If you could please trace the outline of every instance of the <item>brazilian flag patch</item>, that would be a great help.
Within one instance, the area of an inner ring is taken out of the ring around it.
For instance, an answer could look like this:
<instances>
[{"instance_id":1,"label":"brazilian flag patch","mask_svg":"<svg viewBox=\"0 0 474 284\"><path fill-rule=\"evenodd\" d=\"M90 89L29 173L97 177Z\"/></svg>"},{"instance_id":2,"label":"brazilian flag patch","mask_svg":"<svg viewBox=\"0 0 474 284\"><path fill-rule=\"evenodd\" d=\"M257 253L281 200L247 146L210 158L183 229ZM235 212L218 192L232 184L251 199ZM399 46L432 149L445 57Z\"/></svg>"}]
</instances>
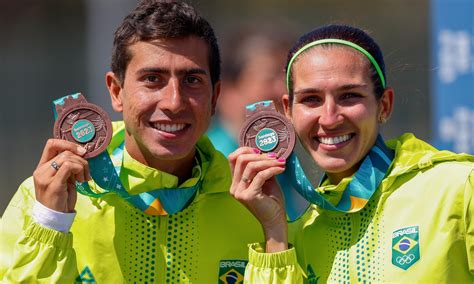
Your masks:
<instances>
[{"instance_id":1,"label":"brazilian flag patch","mask_svg":"<svg viewBox=\"0 0 474 284\"><path fill-rule=\"evenodd\" d=\"M420 259L419 232L419 226L411 226L394 231L392 237L392 264L402 269L407 270Z\"/></svg>"},{"instance_id":2,"label":"brazilian flag patch","mask_svg":"<svg viewBox=\"0 0 474 284\"><path fill-rule=\"evenodd\" d=\"M247 260L221 260L219 264L219 277L218 284L238 284L243 283L244 277L245 268L248 262Z\"/></svg>"}]
</instances>

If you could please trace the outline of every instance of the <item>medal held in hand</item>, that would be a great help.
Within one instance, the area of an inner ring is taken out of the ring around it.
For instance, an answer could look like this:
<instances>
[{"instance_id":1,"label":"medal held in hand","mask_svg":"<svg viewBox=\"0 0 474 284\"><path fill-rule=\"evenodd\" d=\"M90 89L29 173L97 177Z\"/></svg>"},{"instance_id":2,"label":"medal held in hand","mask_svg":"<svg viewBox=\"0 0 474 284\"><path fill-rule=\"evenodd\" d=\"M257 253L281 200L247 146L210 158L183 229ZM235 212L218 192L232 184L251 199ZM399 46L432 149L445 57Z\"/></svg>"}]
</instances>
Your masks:
<instances>
[{"instance_id":1,"label":"medal held in hand","mask_svg":"<svg viewBox=\"0 0 474 284\"><path fill-rule=\"evenodd\" d=\"M55 105L57 116L54 126L54 138L66 140L73 142L85 148L87 151L84 157L86 159L94 157L105 151L112 138L112 126L111 121L108 115L103 109L96 105L87 102L82 94L76 94L67 96L55 101Z\"/></svg>"},{"instance_id":2,"label":"medal held in hand","mask_svg":"<svg viewBox=\"0 0 474 284\"><path fill-rule=\"evenodd\" d=\"M280 158L287 159L294 149L296 138L294 129L291 123L287 120L285 116L277 112L272 101L264 101L250 105L246 107L246 121L244 122L239 135L239 145L256 148L264 153L273 152Z\"/></svg>"}]
</instances>

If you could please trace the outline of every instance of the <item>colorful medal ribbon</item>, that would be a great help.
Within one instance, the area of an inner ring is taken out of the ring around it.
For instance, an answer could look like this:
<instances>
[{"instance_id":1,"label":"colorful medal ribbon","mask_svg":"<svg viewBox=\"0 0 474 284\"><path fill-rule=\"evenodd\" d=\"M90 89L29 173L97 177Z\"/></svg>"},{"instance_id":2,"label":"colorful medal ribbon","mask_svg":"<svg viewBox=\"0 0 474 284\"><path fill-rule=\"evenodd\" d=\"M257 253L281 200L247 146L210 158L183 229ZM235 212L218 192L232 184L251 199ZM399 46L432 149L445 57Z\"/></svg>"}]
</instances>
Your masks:
<instances>
[{"instance_id":1,"label":"colorful medal ribbon","mask_svg":"<svg viewBox=\"0 0 474 284\"><path fill-rule=\"evenodd\" d=\"M106 150L97 156L88 159L89 167L91 175L96 184L102 189L102 192L93 192L87 182L82 183L76 182L76 188L78 192L84 195L95 198L100 198L107 194L114 193L119 195L135 207L141 210L146 214L151 215L165 215L177 213L186 208L191 202L202 182L203 172L202 163L196 158L199 169L199 175L196 179L196 183L192 186L179 188L163 188L132 195L128 193L119 178L123 162L124 152L124 142L112 152L112 157L118 163L114 165ZM60 105L63 104L65 98L76 99L76 94L58 99L53 102L54 106ZM55 119L57 119L58 115L55 106L54 110ZM201 154L197 148L198 155L199 159Z\"/></svg>"},{"instance_id":2,"label":"colorful medal ribbon","mask_svg":"<svg viewBox=\"0 0 474 284\"><path fill-rule=\"evenodd\" d=\"M292 153L288 159L285 172L278 176L278 180L283 189L285 199L291 200L285 204L290 221L294 220L304 212L300 210L296 213L294 208L301 208L301 206L294 205L295 201L302 202L291 192L293 188L307 201L320 207L328 210L347 213L360 211L368 202L384 178L389 168L394 157L394 151L386 146L381 136L378 135L376 142L369 152L358 170L351 179L346 179L342 181L337 185L320 186L327 177L326 173L321 180L319 187L315 189L307 178L295 153ZM330 188L343 192L342 197L336 206L331 203L320 193Z\"/></svg>"}]
</instances>

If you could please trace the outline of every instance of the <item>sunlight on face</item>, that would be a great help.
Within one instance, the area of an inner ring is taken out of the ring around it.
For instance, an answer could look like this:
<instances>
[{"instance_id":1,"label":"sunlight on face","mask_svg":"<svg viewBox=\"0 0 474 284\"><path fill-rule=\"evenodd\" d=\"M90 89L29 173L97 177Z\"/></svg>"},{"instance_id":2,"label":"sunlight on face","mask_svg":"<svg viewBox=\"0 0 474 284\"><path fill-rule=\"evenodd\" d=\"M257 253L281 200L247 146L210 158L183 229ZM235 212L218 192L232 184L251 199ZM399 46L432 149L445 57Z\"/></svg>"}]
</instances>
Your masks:
<instances>
[{"instance_id":1,"label":"sunlight on face","mask_svg":"<svg viewBox=\"0 0 474 284\"><path fill-rule=\"evenodd\" d=\"M318 165L322 167L328 174L332 182L336 183L344 177L352 175L375 142L379 130L378 119L381 110L380 103L376 98L370 74L370 63L365 56L349 47L335 45L330 47L324 46L318 46L311 49L300 56L293 65L294 95L291 116L296 131L303 145Z\"/></svg>"}]
</instances>

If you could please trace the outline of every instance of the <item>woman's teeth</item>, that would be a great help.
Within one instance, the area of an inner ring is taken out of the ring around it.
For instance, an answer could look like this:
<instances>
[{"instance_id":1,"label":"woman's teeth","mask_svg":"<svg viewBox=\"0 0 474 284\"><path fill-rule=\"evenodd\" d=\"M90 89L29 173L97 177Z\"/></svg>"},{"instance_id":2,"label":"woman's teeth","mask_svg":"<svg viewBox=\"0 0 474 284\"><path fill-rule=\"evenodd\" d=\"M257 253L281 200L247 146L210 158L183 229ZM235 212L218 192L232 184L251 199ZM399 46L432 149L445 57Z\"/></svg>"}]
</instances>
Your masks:
<instances>
[{"instance_id":1,"label":"woman's teeth","mask_svg":"<svg viewBox=\"0 0 474 284\"><path fill-rule=\"evenodd\" d=\"M320 143L329 145L333 145L341 143L346 141L350 139L351 137L351 135L347 134L348 135L344 135L335 137L319 137L318 140Z\"/></svg>"}]
</instances>

